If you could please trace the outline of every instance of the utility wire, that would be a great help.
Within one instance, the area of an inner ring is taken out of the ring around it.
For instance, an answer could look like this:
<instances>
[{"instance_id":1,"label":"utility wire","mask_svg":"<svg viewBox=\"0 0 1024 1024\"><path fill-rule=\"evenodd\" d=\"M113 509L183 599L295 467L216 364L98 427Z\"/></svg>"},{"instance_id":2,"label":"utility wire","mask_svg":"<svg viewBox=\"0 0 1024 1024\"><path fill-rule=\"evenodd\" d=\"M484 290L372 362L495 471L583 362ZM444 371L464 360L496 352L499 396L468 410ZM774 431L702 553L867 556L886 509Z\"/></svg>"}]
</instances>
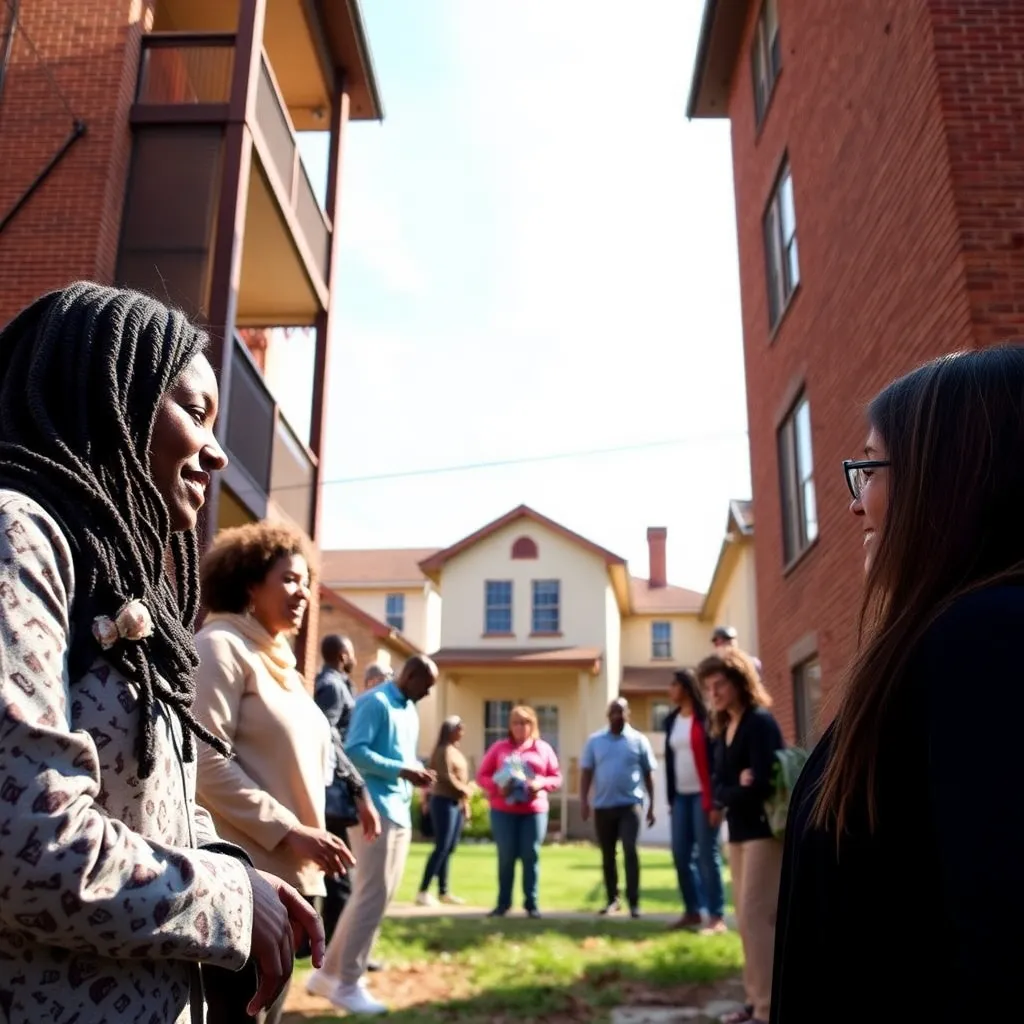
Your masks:
<instances>
[{"instance_id":1,"label":"utility wire","mask_svg":"<svg viewBox=\"0 0 1024 1024\"><path fill-rule=\"evenodd\" d=\"M465 472L484 469L576 459L688 445L696 443L711 443L736 440L747 437L747 431L733 431L714 434L698 435L578 451L515 457L419 469L412 469L321 481L320 487L336 486ZM307 487L306 483L273 488L271 493L275 494L283 491Z\"/></svg>"}]
</instances>

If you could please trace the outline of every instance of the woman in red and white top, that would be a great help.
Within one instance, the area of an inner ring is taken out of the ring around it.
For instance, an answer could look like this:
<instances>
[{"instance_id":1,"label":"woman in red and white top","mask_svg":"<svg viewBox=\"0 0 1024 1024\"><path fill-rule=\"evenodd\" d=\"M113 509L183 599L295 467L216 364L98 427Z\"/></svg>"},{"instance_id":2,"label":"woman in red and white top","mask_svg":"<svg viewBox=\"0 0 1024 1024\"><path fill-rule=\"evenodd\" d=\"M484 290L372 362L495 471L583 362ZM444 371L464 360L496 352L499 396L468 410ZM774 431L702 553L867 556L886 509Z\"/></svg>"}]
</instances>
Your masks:
<instances>
[{"instance_id":1,"label":"woman in red and white top","mask_svg":"<svg viewBox=\"0 0 1024 1024\"><path fill-rule=\"evenodd\" d=\"M665 760L668 804L671 816L671 843L678 881L684 904L684 915L672 926L676 928L699 928L703 923L702 910L708 913L708 931L724 932L724 899L719 842L721 812L714 807L711 773L714 740L709 736L706 708L698 681L692 670L684 669L675 673L669 692L674 708L664 721L666 739Z\"/></svg>"},{"instance_id":2,"label":"woman in red and white top","mask_svg":"<svg viewBox=\"0 0 1024 1024\"><path fill-rule=\"evenodd\" d=\"M516 706L510 713L508 738L494 743L485 753L476 780L489 796L492 834L498 851L499 895L497 905L489 916L502 917L511 907L516 860L521 860L524 908L531 918L541 917L538 907L539 852L547 831L549 809L548 792L561 788L562 778L557 756L551 746L540 737L537 716L533 709L526 706ZM506 778L502 769L510 759L522 766L524 779Z\"/></svg>"}]
</instances>

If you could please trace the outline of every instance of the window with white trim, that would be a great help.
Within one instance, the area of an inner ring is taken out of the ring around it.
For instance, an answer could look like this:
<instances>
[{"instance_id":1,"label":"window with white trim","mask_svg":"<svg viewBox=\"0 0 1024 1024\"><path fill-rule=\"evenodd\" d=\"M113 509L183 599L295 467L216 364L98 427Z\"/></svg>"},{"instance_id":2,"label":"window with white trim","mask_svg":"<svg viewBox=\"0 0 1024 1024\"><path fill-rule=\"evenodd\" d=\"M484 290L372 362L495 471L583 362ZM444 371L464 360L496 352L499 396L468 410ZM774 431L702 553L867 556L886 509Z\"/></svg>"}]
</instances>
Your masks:
<instances>
[{"instance_id":1,"label":"window with white trim","mask_svg":"<svg viewBox=\"0 0 1024 1024\"><path fill-rule=\"evenodd\" d=\"M764 216L763 229L770 328L774 330L799 283L800 277L793 182L788 161L783 165Z\"/></svg>"},{"instance_id":2,"label":"window with white trim","mask_svg":"<svg viewBox=\"0 0 1024 1024\"><path fill-rule=\"evenodd\" d=\"M755 123L759 128L763 120L782 65L781 42L777 9L777 0L766 0L762 5L755 31L751 54L751 63L754 93Z\"/></svg>"},{"instance_id":3,"label":"window with white trim","mask_svg":"<svg viewBox=\"0 0 1024 1024\"><path fill-rule=\"evenodd\" d=\"M386 595L386 601L385 620L388 626L400 632L404 631L405 613L405 595L401 593L392 593Z\"/></svg>"},{"instance_id":4,"label":"window with white trim","mask_svg":"<svg viewBox=\"0 0 1024 1024\"><path fill-rule=\"evenodd\" d=\"M533 580L532 585L532 634L555 634L560 632L560 580Z\"/></svg>"},{"instance_id":5,"label":"window with white trim","mask_svg":"<svg viewBox=\"0 0 1024 1024\"><path fill-rule=\"evenodd\" d=\"M487 580L485 584L485 619L484 630L485 634L500 634L507 635L512 633L513 620L512 615L512 594L513 586L511 580Z\"/></svg>"},{"instance_id":6,"label":"window with white trim","mask_svg":"<svg viewBox=\"0 0 1024 1024\"><path fill-rule=\"evenodd\" d=\"M817 539L818 531L809 403L805 395L800 397L778 431L778 450L783 521L783 550L785 564L792 562Z\"/></svg>"},{"instance_id":7,"label":"window with white trim","mask_svg":"<svg viewBox=\"0 0 1024 1024\"><path fill-rule=\"evenodd\" d=\"M670 660L672 656L672 632L671 623L666 621L656 621L651 623L651 657L655 660Z\"/></svg>"}]
</instances>

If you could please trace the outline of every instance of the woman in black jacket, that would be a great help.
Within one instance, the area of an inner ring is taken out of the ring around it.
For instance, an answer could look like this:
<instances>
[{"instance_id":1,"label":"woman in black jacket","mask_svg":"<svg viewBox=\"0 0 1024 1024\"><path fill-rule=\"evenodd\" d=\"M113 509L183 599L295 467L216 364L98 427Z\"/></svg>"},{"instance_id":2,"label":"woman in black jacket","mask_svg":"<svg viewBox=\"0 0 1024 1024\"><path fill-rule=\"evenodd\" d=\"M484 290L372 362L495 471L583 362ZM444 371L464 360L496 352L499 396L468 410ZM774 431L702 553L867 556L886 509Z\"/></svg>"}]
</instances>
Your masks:
<instances>
[{"instance_id":1,"label":"woman in black jacket","mask_svg":"<svg viewBox=\"0 0 1024 1024\"><path fill-rule=\"evenodd\" d=\"M711 733L716 737L714 779L715 804L726 811L734 901L744 953L744 979L748 1008L727 1018L730 1024L748 1021L766 1024L770 1009L775 918L782 854L781 842L773 836L763 804L773 793L772 782L776 752L784 746L779 726L767 708L772 701L751 658L739 650L728 650L705 659L698 667L697 676L709 693L712 708Z\"/></svg>"},{"instance_id":2,"label":"woman in black jacket","mask_svg":"<svg viewBox=\"0 0 1024 1024\"><path fill-rule=\"evenodd\" d=\"M1021 639L1024 622L1024 347L1007 346L942 358L889 385L871 404L865 458L845 464L853 511L863 531L867 577L859 650L843 687L835 721L809 759L791 800L779 911L772 1020L776 1024L846 1024L870 1019L935 1023L1020 1019L1019 971L1024 954L1024 885L1024 805L1020 798L1021 724L1024 720Z\"/></svg>"}]
</instances>

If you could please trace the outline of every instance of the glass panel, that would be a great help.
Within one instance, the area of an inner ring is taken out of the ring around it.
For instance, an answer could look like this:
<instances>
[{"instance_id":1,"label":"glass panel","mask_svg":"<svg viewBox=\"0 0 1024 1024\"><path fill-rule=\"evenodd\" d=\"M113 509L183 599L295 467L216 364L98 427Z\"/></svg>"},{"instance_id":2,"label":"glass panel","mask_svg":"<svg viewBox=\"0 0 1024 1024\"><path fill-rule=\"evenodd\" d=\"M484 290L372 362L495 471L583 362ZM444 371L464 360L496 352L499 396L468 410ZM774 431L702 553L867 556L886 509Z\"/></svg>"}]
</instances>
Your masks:
<instances>
[{"instance_id":1,"label":"glass panel","mask_svg":"<svg viewBox=\"0 0 1024 1024\"><path fill-rule=\"evenodd\" d=\"M513 703L509 701L484 701L484 735L485 751L495 742L506 738L508 733L508 721Z\"/></svg>"},{"instance_id":2,"label":"glass panel","mask_svg":"<svg viewBox=\"0 0 1024 1024\"><path fill-rule=\"evenodd\" d=\"M786 264L787 266L787 289L790 294L794 291L800 280L797 240L795 234L789 245Z\"/></svg>"},{"instance_id":3,"label":"glass panel","mask_svg":"<svg viewBox=\"0 0 1024 1024\"><path fill-rule=\"evenodd\" d=\"M820 715L822 699L822 680L820 662L815 658L795 668L793 673L794 681L794 695L797 715L798 745L808 749L815 744L820 736Z\"/></svg>"},{"instance_id":4,"label":"glass panel","mask_svg":"<svg viewBox=\"0 0 1024 1024\"><path fill-rule=\"evenodd\" d=\"M555 705L539 705L535 709L537 715L541 738L551 746L557 755L559 751L559 708Z\"/></svg>"},{"instance_id":5,"label":"glass panel","mask_svg":"<svg viewBox=\"0 0 1024 1024\"><path fill-rule=\"evenodd\" d=\"M781 290L779 260L778 255L776 205L774 201L765 214L763 229L766 265L766 281L769 310L769 322L773 328L777 322L781 311L781 304L780 294Z\"/></svg>"},{"instance_id":6,"label":"glass panel","mask_svg":"<svg viewBox=\"0 0 1024 1024\"><path fill-rule=\"evenodd\" d=\"M560 625L559 603L560 589L559 581L549 581L533 581L533 602L532 631L536 633L545 633L558 632Z\"/></svg>"},{"instance_id":7,"label":"glass panel","mask_svg":"<svg viewBox=\"0 0 1024 1024\"><path fill-rule=\"evenodd\" d=\"M808 544L816 539L818 535L818 523L816 511L816 500L813 479L808 479L802 486L802 508L804 541Z\"/></svg>"},{"instance_id":8,"label":"glass panel","mask_svg":"<svg viewBox=\"0 0 1024 1024\"><path fill-rule=\"evenodd\" d=\"M485 633L512 633L512 581L485 581Z\"/></svg>"},{"instance_id":9,"label":"glass panel","mask_svg":"<svg viewBox=\"0 0 1024 1024\"><path fill-rule=\"evenodd\" d=\"M664 727L664 722L671 710L671 706L668 702L658 702L652 703L651 710L651 719L650 732L661 732Z\"/></svg>"},{"instance_id":10,"label":"glass panel","mask_svg":"<svg viewBox=\"0 0 1024 1024\"><path fill-rule=\"evenodd\" d=\"M784 243L788 243L795 233L796 227L795 206L792 177L788 167L783 173L778 192L781 219L782 239Z\"/></svg>"},{"instance_id":11,"label":"glass panel","mask_svg":"<svg viewBox=\"0 0 1024 1024\"><path fill-rule=\"evenodd\" d=\"M652 625L652 658L671 658L671 624L666 622L654 622Z\"/></svg>"},{"instance_id":12,"label":"glass panel","mask_svg":"<svg viewBox=\"0 0 1024 1024\"><path fill-rule=\"evenodd\" d=\"M809 401L802 399L796 409L794 417L798 475L801 482L807 480L813 473L813 466Z\"/></svg>"},{"instance_id":13,"label":"glass panel","mask_svg":"<svg viewBox=\"0 0 1024 1024\"><path fill-rule=\"evenodd\" d=\"M797 539L796 532L798 493L795 472L793 446L793 424L791 419L786 421L779 432L778 441L779 474L782 511L784 562L788 562L797 554Z\"/></svg>"},{"instance_id":14,"label":"glass panel","mask_svg":"<svg viewBox=\"0 0 1024 1024\"><path fill-rule=\"evenodd\" d=\"M388 594L386 597L386 622L392 628L402 632L404 629L404 606L405 594Z\"/></svg>"}]
</instances>

